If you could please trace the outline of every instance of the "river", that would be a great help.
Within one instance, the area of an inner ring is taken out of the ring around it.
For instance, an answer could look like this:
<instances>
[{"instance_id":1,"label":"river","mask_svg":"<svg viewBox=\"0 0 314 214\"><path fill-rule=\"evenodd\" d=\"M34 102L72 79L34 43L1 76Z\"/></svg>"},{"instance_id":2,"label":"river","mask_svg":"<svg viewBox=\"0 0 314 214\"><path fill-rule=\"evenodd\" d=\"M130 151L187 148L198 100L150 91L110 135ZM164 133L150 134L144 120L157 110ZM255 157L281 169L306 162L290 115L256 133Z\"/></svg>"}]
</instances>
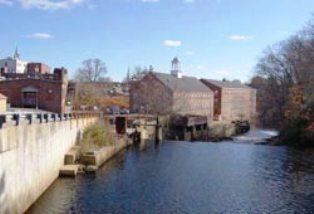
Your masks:
<instances>
[{"instance_id":1,"label":"river","mask_svg":"<svg viewBox=\"0 0 314 214\"><path fill-rule=\"evenodd\" d=\"M164 142L160 145L150 144L144 149L133 147L120 153L114 158L108 162L94 175L80 175L75 179L58 179L31 208L27 213L180 213L312 213L314 209L314 149L298 150L282 146L278 147L251 144L246 141L242 143L240 138L233 142L229 141L220 143L184 142Z\"/></svg>"}]
</instances>

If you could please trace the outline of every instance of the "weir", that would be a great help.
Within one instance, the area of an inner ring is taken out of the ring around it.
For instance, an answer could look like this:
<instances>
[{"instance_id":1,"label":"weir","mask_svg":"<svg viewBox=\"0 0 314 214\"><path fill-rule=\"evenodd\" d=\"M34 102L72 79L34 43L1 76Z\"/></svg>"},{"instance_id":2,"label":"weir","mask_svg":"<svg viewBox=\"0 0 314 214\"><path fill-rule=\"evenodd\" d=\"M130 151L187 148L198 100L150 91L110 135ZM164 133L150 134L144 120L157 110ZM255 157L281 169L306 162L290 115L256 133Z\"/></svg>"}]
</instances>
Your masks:
<instances>
[{"instance_id":1,"label":"weir","mask_svg":"<svg viewBox=\"0 0 314 214\"><path fill-rule=\"evenodd\" d=\"M0 135L0 213L22 213L26 211L54 181L58 177L60 168L64 163L64 156L81 136L85 127L99 121L102 115L98 113L78 113L74 114L28 114L0 115L1 124Z\"/></svg>"}]
</instances>

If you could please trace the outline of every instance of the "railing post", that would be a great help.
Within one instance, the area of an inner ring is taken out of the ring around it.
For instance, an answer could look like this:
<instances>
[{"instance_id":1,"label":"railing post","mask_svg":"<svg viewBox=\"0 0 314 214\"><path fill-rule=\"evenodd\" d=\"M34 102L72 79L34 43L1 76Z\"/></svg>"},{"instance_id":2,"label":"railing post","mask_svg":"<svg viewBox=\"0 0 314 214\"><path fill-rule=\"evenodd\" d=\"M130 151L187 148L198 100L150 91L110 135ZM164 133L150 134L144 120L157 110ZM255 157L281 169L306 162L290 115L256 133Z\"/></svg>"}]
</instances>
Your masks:
<instances>
[{"instance_id":1,"label":"railing post","mask_svg":"<svg viewBox=\"0 0 314 214\"><path fill-rule=\"evenodd\" d=\"M43 117L42 114L37 114L37 119L39 119L39 123L43 123L42 122Z\"/></svg>"},{"instance_id":2,"label":"railing post","mask_svg":"<svg viewBox=\"0 0 314 214\"><path fill-rule=\"evenodd\" d=\"M14 114L13 116L13 120L15 120L16 126L18 126L20 122L20 115L18 114Z\"/></svg>"},{"instance_id":3,"label":"railing post","mask_svg":"<svg viewBox=\"0 0 314 214\"><path fill-rule=\"evenodd\" d=\"M49 119L49 115L48 114L44 114L44 118L46 123L48 123Z\"/></svg>"},{"instance_id":4,"label":"railing post","mask_svg":"<svg viewBox=\"0 0 314 214\"><path fill-rule=\"evenodd\" d=\"M2 129L3 128L3 124L6 123L6 115L0 115L0 129Z\"/></svg>"},{"instance_id":5,"label":"railing post","mask_svg":"<svg viewBox=\"0 0 314 214\"><path fill-rule=\"evenodd\" d=\"M56 114L52 114L51 116L54 122L56 122Z\"/></svg>"},{"instance_id":6,"label":"railing post","mask_svg":"<svg viewBox=\"0 0 314 214\"><path fill-rule=\"evenodd\" d=\"M27 119L29 124L32 124L32 114L28 114L26 115L26 119Z\"/></svg>"}]
</instances>

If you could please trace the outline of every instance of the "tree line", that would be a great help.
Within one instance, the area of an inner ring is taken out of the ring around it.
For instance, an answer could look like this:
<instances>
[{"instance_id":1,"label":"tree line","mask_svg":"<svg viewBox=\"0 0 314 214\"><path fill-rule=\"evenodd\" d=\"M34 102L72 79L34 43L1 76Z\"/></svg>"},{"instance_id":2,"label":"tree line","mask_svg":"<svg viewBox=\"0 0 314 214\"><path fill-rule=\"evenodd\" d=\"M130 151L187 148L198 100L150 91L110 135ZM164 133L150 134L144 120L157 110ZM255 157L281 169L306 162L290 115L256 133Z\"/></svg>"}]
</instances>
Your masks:
<instances>
[{"instance_id":1,"label":"tree line","mask_svg":"<svg viewBox=\"0 0 314 214\"><path fill-rule=\"evenodd\" d=\"M308 145L309 144L314 145L314 53L314 16L302 30L287 39L276 44L266 49L256 66L256 74L252 79L250 85L257 89L257 104L258 120L261 126L276 128L280 130L280 137L284 142L288 142Z\"/></svg>"}]
</instances>

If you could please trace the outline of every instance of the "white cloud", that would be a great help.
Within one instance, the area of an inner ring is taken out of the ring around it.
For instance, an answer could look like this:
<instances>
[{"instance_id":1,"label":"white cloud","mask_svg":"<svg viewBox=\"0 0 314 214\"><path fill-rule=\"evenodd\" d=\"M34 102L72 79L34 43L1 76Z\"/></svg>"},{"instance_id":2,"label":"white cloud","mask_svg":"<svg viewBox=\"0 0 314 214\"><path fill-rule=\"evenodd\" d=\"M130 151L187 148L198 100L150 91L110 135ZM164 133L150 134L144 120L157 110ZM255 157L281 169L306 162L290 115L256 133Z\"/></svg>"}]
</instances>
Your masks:
<instances>
[{"instance_id":1,"label":"white cloud","mask_svg":"<svg viewBox=\"0 0 314 214\"><path fill-rule=\"evenodd\" d=\"M251 36L243 35L232 35L227 38L234 41L243 41L252 39L252 37Z\"/></svg>"},{"instance_id":2,"label":"white cloud","mask_svg":"<svg viewBox=\"0 0 314 214\"><path fill-rule=\"evenodd\" d=\"M185 3L194 3L196 1L194 0L184 0Z\"/></svg>"},{"instance_id":3,"label":"white cloud","mask_svg":"<svg viewBox=\"0 0 314 214\"><path fill-rule=\"evenodd\" d=\"M54 37L50 34L46 33L35 33L30 35L26 36L29 38L30 38L42 40L50 39Z\"/></svg>"},{"instance_id":4,"label":"white cloud","mask_svg":"<svg viewBox=\"0 0 314 214\"><path fill-rule=\"evenodd\" d=\"M182 45L182 42L178 40L165 40L163 44L165 45L163 46L172 47L178 47Z\"/></svg>"},{"instance_id":5,"label":"white cloud","mask_svg":"<svg viewBox=\"0 0 314 214\"><path fill-rule=\"evenodd\" d=\"M22 6L23 7L29 9L33 8L47 10L48 10L67 9L83 3L87 1L85 0L61 0L57 1L51 0L18 0Z\"/></svg>"},{"instance_id":6,"label":"white cloud","mask_svg":"<svg viewBox=\"0 0 314 214\"><path fill-rule=\"evenodd\" d=\"M11 5L13 4L13 1L11 0L0 0L0 4Z\"/></svg>"}]
</instances>

